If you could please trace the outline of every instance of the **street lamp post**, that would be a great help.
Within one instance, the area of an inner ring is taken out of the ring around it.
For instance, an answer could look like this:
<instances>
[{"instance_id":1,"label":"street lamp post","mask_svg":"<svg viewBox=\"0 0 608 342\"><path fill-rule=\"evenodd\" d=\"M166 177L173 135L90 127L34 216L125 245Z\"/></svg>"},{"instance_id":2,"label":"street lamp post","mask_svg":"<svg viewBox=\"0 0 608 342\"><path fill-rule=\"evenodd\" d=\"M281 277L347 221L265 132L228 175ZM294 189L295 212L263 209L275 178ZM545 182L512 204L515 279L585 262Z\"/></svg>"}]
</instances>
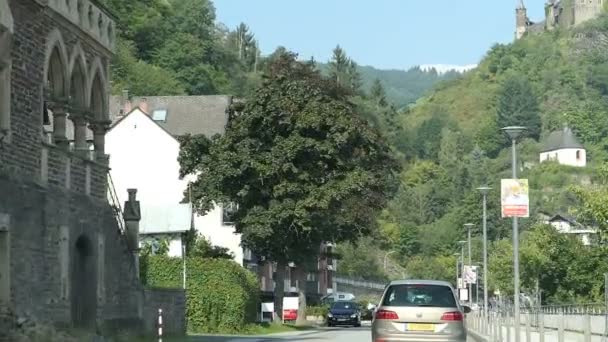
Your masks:
<instances>
[{"instance_id":1,"label":"street lamp post","mask_svg":"<svg viewBox=\"0 0 608 342\"><path fill-rule=\"evenodd\" d=\"M468 264L470 268L472 266L471 245L471 231L474 224L470 223L467 223L463 225L467 228L468 242ZM469 306L472 306L472 288L471 284L466 284L467 288L468 288L469 302Z\"/></svg>"},{"instance_id":2,"label":"street lamp post","mask_svg":"<svg viewBox=\"0 0 608 342\"><path fill-rule=\"evenodd\" d=\"M484 293L483 298L483 314L485 320L488 316L488 290L487 273L488 275L487 266L487 196L491 188L486 186L482 186L477 189L482 193L483 197L483 289Z\"/></svg>"},{"instance_id":3,"label":"street lamp post","mask_svg":"<svg viewBox=\"0 0 608 342\"><path fill-rule=\"evenodd\" d=\"M514 273L514 315L515 337L515 342L520 342L520 288L519 265L519 242L518 219L517 217L513 217L513 251ZM502 128L502 131L508 135L512 142L512 178L517 180L517 152L516 148L517 140L526 129L525 127L519 126L511 126Z\"/></svg>"}]
</instances>

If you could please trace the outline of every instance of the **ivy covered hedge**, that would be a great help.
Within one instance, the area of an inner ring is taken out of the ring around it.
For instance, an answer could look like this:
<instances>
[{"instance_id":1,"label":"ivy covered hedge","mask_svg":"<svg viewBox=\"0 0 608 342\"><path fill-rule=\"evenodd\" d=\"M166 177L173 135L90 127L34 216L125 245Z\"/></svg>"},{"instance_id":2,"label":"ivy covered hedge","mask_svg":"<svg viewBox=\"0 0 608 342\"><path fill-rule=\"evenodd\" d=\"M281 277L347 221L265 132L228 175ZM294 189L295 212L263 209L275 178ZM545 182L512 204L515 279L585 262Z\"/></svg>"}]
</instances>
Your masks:
<instances>
[{"instance_id":1,"label":"ivy covered hedge","mask_svg":"<svg viewBox=\"0 0 608 342\"><path fill-rule=\"evenodd\" d=\"M187 258L187 323L188 331L192 333L219 333L242 332L246 330L250 323L255 323L259 298L259 288L257 279L254 274L241 267L232 260L217 259ZM182 259L155 255L142 257L140 262L142 283L150 287L165 287L178 288L182 287Z\"/></svg>"}]
</instances>

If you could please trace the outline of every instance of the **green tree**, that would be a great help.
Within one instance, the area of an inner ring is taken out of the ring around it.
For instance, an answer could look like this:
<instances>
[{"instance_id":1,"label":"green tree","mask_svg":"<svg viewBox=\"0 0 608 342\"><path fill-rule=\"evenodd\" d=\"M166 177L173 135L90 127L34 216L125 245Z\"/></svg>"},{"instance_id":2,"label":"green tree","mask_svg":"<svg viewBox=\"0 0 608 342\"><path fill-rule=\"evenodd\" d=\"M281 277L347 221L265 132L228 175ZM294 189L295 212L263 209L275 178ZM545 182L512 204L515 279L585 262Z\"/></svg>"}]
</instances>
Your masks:
<instances>
[{"instance_id":1,"label":"green tree","mask_svg":"<svg viewBox=\"0 0 608 342\"><path fill-rule=\"evenodd\" d=\"M214 138L208 151L196 151L198 145L182 144L180 156L181 175L198 174L197 179L191 184L193 204L197 210L204 212L212 207L213 203L235 203L239 206L234 215L236 232L242 234L243 244L255 252L277 262L278 266L275 294L275 308L281 313L283 290L284 269L288 262L305 263L316 256L322 242L356 241L359 237L371 234L376 226L375 217L385 205L392 188L392 174L399 169L388 148L376 132L367 126L332 82L324 78L309 65L297 62L294 54L284 54L277 57L269 66L262 85L246 103L243 114L233 118L223 136Z\"/></svg>"},{"instance_id":2,"label":"green tree","mask_svg":"<svg viewBox=\"0 0 608 342\"><path fill-rule=\"evenodd\" d=\"M345 52L338 44L333 51L332 59L329 63L330 67L330 74L332 79L340 86L344 87L348 87L349 78L348 75L350 65L350 61Z\"/></svg>"},{"instance_id":3,"label":"green tree","mask_svg":"<svg viewBox=\"0 0 608 342\"><path fill-rule=\"evenodd\" d=\"M498 93L497 114L497 122L499 127L514 126L523 126L527 127L526 136L539 140L541 129L541 124L539 104L532 87L527 78L519 75L507 77Z\"/></svg>"},{"instance_id":4,"label":"green tree","mask_svg":"<svg viewBox=\"0 0 608 342\"><path fill-rule=\"evenodd\" d=\"M112 62L112 70L114 75L112 85L112 89L113 93L119 93L126 88L135 96L183 95L185 92L184 87L172 71L148 63L135 57L135 48L131 42L122 39L118 39L117 44L117 51Z\"/></svg>"},{"instance_id":5,"label":"green tree","mask_svg":"<svg viewBox=\"0 0 608 342\"><path fill-rule=\"evenodd\" d=\"M371 99L375 102L378 107L383 107L387 106L386 93L381 81L379 79L375 79L370 90L370 95Z\"/></svg>"}]
</instances>

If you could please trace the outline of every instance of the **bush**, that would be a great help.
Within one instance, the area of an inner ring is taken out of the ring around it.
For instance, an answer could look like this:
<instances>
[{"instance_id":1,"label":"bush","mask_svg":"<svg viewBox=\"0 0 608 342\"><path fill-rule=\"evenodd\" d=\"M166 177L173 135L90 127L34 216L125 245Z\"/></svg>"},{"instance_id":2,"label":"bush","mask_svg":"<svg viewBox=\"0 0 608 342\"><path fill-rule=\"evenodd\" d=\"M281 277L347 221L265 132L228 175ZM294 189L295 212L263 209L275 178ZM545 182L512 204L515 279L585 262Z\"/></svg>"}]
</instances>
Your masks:
<instances>
[{"instance_id":1,"label":"bush","mask_svg":"<svg viewBox=\"0 0 608 342\"><path fill-rule=\"evenodd\" d=\"M259 290L257 278L250 272L246 270L231 260L217 259L187 258L187 307L186 311L188 331L194 333L233 333L245 331L250 323L255 323L259 301ZM141 260L142 278L143 283L152 287L167 287L178 288L182 286L182 259L163 256L147 256Z\"/></svg>"},{"instance_id":2,"label":"bush","mask_svg":"<svg viewBox=\"0 0 608 342\"><path fill-rule=\"evenodd\" d=\"M306 309L306 316L324 317L328 315L329 310L329 306L327 305L322 305L320 306L308 306Z\"/></svg>"}]
</instances>

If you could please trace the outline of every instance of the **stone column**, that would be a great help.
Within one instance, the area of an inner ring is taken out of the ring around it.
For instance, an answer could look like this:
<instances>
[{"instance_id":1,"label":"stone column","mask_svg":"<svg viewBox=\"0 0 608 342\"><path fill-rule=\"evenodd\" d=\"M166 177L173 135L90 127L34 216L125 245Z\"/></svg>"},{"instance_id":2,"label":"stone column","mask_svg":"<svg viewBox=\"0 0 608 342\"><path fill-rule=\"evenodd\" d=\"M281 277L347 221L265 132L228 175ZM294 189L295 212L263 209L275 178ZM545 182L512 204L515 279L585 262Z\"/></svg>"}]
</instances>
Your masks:
<instances>
[{"instance_id":1,"label":"stone column","mask_svg":"<svg viewBox=\"0 0 608 342\"><path fill-rule=\"evenodd\" d=\"M133 253L136 271L136 275L139 279L139 223L141 219L140 203L136 198L137 189L128 189L129 199L125 202L124 207L123 217L125 224L125 233L127 240L129 251Z\"/></svg>"},{"instance_id":2,"label":"stone column","mask_svg":"<svg viewBox=\"0 0 608 342\"><path fill-rule=\"evenodd\" d=\"M93 131L94 137L94 149L98 160L102 160L105 155L105 135L109 128L111 121L97 121L90 123L89 128Z\"/></svg>"},{"instance_id":3,"label":"stone column","mask_svg":"<svg viewBox=\"0 0 608 342\"><path fill-rule=\"evenodd\" d=\"M76 151L88 151L88 147L86 139L87 120L87 116L86 112L81 109L74 109L72 113L70 113L70 119L74 124L74 138L75 142L74 146Z\"/></svg>"},{"instance_id":4,"label":"stone column","mask_svg":"<svg viewBox=\"0 0 608 342\"><path fill-rule=\"evenodd\" d=\"M52 118L53 140L55 144L61 147L67 148L69 144L66 134L67 101L66 99L54 99L48 102L49 109L52 111Z\"/></svg>"}]
</instances>

